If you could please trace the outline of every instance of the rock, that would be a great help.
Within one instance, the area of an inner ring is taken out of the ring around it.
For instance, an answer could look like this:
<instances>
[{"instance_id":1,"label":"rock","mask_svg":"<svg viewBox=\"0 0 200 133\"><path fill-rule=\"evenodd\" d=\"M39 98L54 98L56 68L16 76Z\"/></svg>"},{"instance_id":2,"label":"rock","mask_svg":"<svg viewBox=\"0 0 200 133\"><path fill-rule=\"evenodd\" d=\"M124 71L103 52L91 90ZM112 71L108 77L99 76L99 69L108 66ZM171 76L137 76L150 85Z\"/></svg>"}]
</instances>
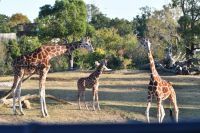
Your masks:
<instances>
[{"instance_id":1,"label":"rock","mask_svg":"<svg viewBox=\"0 0 200 133\"><path fill-rule=\"evenodd\" d=\"M31 109L31 102L30 104L29 100L25 100L23 101L22 102L22 108Z\"/></svg>"}]
</instances>

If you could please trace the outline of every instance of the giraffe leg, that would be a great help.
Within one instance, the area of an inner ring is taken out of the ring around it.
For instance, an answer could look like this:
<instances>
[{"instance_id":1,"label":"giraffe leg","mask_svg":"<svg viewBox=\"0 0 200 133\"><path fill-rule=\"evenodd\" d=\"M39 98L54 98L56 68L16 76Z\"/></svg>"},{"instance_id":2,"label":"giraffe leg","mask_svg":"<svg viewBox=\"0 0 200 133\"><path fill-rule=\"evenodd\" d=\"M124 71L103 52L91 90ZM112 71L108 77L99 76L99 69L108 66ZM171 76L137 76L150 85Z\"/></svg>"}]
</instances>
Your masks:
<instances>
[{"instance_id":1,"label":"giraffe leg","mask_svg":"<svg viewBox=\"0 0 200 133\"><path fill-rule=\"evenodd\" d=\"M40 99L41 109L42 115L43 117L47 117L48 115L46 104L45 97L45 85L46 77L48 70L47 72L45 68L40 75L39 87L40 89Z\"/></svg>"},{"instance_id":2,"label":"giraffe leg","mask_svg":"<svg viewBox=\"0 0 200 133\"><path fill-rule=\"evenodd\" d=\"M82 92L84 104L86 109L89 110L88 106L87 105L85 99L85 90Z\"/></svg>"},{"instance_id":3,"label":"giraffe leg","mask_svg":"<svg viewBox=\"0 0 200 133\"><path fill-rule=\"evenodd\" d=\"M44 99L43 101L45 102L43 102L44 106L44 109L46 117L48 117L49 116L46 103L46 93L44 88L44 95L43 93L44 97L43 95Z\"/></svg>"},{"instance_id":4,"label":"giraffe leg","mask_svg":"<svg viewBox=\"0 0 200 133\"><path fill-rule=\"evenodd\" d=\"M161 123L162 123L165 115L165 111L163 105L161 105Z\"/></svg>"},{"instance_id":5,"label":"giraffe leg","mask_svg":"<svg viewBox=\"0 0 200 133\"><path fill-rule=\"evenodd\" d=\"M147 105L146 112L145 113L147 118L147 122L150 123L149 115L149 111L151 106L152 99L152 95L150 91L148 93Z\"/></svg>"},{"instance_id":6,"label":"giraffe leg","mask_svg":"<svg viewBox=\"0 0 200 133\"><path fill-rule=\"evenodd\" d=\"M21 115L24 115L23 108L22 110L21 97L21 87L22 81L19 82L16 92L18 97L18 99L19 107Z\"/></svg>"},{"instance_id":7,"label":"giraffe leg","mask_svg":"<svg viewBox=\"0 0 200 133\"><path fill-rule=\"evenodd\" d=\"M93 93L92 91L93 95L93 102L92 103L93 109L95 112L95 91L96 91L93 87Z\"/></svg>"},{"instance_id":8,"label":"giraffe leg","mask_svg":"<svg viewBox=\"0 0 200 133\"><path fill-rule=\"evenodd\" d=\"M99 101L98 92L97 90L95 94L96 96L97 106L98 110L102 110L100 108Z\"/></svg>"},{"instance_id":9,"label":"giraffe leg","mask_svg":"<svg viewBox=\"0 0 200 133\"><path fill-rule=\"evenodd\" d=\"M18 114L16 108L16 90L19 83L21 79L20 76L14 76L14 80L11 90L13 90L12 95L13 93L13 111L14 115L17 115Z\"/></svg>"},{"instance_id":10,"label":"giraffe leg","mask_svg":"<svg viewBox=\"0 0 200 133\"><path fill-rule=\"evenodd\" d=\"M158 122L161 123L161 107L162 107L161 103L161 99L159 98L157 98L157 114Z\"/></svg>"},{"instance_id":11,"label":"giraffe leg","mask_svg":"<svg viewBox=\"0 0 200 133\"><path fill-rule=\"evenodd\" d=\"M175 91L172 91L172 93L170 97L170 99L174 107L175 113L175 119L178 124L178 120L179 110L177 104L176 96Z\"/></svg>"},{"instance_id":12,"label":"giraffe leg","mask_svg":"<svg viewBox=\"0 0 200 133\"><path fill-rule=\"evenodd\" d=\"M80 111L81 109L81 102L80 104L81 100L81 91L78 90L78 104Z\"/></svg>"}]
</instances>

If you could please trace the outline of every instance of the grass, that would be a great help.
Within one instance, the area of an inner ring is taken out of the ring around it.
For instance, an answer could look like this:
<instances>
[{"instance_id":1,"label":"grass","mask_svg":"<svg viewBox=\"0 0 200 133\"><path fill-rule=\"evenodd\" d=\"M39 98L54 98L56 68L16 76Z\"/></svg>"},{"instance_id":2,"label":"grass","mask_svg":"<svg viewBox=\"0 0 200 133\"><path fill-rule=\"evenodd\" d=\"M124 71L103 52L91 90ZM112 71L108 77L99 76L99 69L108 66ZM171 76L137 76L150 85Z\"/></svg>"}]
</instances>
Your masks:
<instances>
[{"instance_id":1,"label":"grass","mask_svg":"<svg viewBox=\"0 0 200 133\"><path fill-rule=\"evenodd\" d=\"M31 122L54 123L60 124L61 123L119 123L136 121L139 122L146 122L145 114L147 93L147 87L149 80L149 76L148 72L142 71L134 71L132 72L122 72L104 73L102 76L101 74L99 91L100 103L102 109L101 111L83 110L78 110L77 105L61 104L51 100L47 99L48 110L51 117L45 118L41 118L40 107L39 100L31 101L32 109L24 109L26 116L16 116L12 115L12 109L7 107L2 106L0 114L0 123L11 124L22 124ZM200 93L200 76L180 76L161 74L163 78L172 82L173 82L174 87L177 94L178 105L180 110L180 121L190 121L200 119L200 105L199 101ZM59 98L62 98L66 100L71 102L76 103L77 94L76 81L81 77L87 76L90 74L87 72L78 72L49 73L47 77L46 88L46 93L51 94ZM37 76L35 76L30 80L26 81L22 86L22 95L29 94L33 94L38 93L38 83ZM155 100L150 111L151 121L156 122L156 106ZM168 108L170 103L167 100L164 104L166 113L165 122L170 121ZM86 99L89 105L92 98L91 89L88 89L86 95ZM9 81L13 78L8 76L6 77L0 77L0 81ZM1 91L9 90L11 88L0 88Z\"/></svg>"}]
</instances>

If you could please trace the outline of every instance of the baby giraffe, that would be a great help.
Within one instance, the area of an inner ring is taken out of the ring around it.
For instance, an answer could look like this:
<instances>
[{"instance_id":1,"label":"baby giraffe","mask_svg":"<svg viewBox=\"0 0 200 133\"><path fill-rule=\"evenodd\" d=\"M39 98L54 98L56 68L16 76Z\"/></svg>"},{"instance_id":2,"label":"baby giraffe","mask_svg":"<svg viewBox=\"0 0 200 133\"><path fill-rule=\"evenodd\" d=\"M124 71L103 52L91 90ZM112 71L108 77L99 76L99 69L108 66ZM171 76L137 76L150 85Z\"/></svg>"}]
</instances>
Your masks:
<instances>
[{"instance_id":1,"label":"baby giraffe","mask_svg":"<svg viewBox=\"0 0 200 133\"><path fill-rule=\"evenodd\" d=\"M98 94L99 80L100 73L101 75L103 71L109 71L112 69L109 69L106 67L107 61L105 60L100 63L97 60L95 63L96 67L97 65L96 71L95 71L92 73L87 77L81 78L77 81L78 93L78 105L80 110L81 108L81 104L80 106L81 98L82 95L83 101L84 103L87 110L88 110L88 108L85 102L85 89L88 88L92 88L93 100L92 104L93 106L93 110L95 110L95 99L97 103L97 107L99 111L100 110Z\"/></svg>"}]
</instances>

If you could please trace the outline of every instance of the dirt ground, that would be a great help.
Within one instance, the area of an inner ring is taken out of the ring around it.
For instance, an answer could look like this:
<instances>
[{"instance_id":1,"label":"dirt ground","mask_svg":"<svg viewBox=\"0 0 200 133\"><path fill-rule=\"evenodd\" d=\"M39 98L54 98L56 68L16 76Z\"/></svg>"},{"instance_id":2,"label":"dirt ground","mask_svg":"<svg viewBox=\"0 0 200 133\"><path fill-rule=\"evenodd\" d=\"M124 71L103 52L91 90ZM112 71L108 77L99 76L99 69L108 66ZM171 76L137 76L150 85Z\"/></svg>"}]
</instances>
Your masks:
<instances>
[{"instance_id":1,"label":"dirt ground","mask_svg":"<svg viewBox=\"0 0 200 133\"><path fill-rule=\"evenodd\" d=\"M149 71L116 71L102 74L100 78L99 96L100 100L101 111L92 111L91 104L92 96L91 89L87 89L86 94L86 99L90 109L89 111L85 109L79 111L77 104L77 91L76 82L78 78L88 76L90 72L72 71L74 72L49 73L47 77L46 88L46 93L47 93L74 103L74 105L63 104L47 99L48 110L50 116L47 118L42 118L41 116L39 100L35 100L31 102L32 109L24 109L25 115L23 116L16 116L12 114L12 108L3 106L0 107L0 124L24 124L32 122L51 123L61 124L62 123L68 123L72 124L77 123L113 123L136 122L146 122L145 112L146 106L147 91L147 87L149 80ZM177 94L177 99L180 112L179 117L181 122L190 121L200 120L200 75L194 76L178 75L160 74L162 78L168 80L173 83L173 85ZM36 75L34 77L22 84L22 95L29 94L38 94L38 79ZM151 122L157 122L156 115L156 106L155 99L150 110ZM169 113L169 103L167 99L164 103L166 114L164 122L170 122ZM12 77L0 77L0 81L12 81ZM10 89L9 87L0 87L0 92L6 91Z\"/></svg>"}]
</instances>

